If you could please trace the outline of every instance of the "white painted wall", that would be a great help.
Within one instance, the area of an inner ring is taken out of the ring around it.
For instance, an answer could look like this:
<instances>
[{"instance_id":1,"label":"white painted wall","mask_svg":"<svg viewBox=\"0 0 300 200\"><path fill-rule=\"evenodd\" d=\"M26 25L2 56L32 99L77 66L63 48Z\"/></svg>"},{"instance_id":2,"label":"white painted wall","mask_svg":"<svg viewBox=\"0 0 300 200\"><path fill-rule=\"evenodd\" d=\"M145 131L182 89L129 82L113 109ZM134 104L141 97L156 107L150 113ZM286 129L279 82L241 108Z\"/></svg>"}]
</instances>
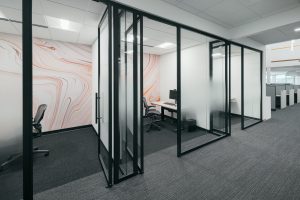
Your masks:
<instances>
[{"instance_id":1,"label":"white painted wall","mask_svg":"<svg viewBox=\"0 0 300 200\"><path fill-rule=\"evenodd\" d=\"M98 126L95 122L95 108L96 110L95 103L95 95L98 91L98 40L97 40L93 43L92 48L92 124L97 133L98 133Z\"/></svg>"}]
</instances>

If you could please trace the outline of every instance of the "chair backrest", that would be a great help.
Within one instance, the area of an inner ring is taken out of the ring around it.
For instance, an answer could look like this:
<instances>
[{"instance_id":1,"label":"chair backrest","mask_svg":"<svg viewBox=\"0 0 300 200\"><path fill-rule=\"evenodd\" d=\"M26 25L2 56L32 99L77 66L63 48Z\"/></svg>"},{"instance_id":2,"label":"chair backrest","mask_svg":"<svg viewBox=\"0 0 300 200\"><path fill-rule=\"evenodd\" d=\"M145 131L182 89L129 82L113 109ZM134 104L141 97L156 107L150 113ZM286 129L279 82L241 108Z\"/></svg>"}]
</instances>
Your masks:
<instances>
[{"instance_id":1,"label":"chair backrest","mask_svg":"<svg viewBox=\"0 0 300 200\"><path fill-rule=\"evenodd\" d=\"M145 97L143 97L143 104L146 111L146 113L149 109L149 106Z\"/></svg>"},{"instance_id":2,"label":"chair backrest","mask_svg":"<svg viewBox=\"0 0 300 200\"><path fill-rule=\"evenodd\" d=\"M34 118L34 122L37 124L39 124L43 118L44 116L45 110L46 112L47 105L45 104L41 104L38 108L38 109Z\"/></svg>"}]
</instances>

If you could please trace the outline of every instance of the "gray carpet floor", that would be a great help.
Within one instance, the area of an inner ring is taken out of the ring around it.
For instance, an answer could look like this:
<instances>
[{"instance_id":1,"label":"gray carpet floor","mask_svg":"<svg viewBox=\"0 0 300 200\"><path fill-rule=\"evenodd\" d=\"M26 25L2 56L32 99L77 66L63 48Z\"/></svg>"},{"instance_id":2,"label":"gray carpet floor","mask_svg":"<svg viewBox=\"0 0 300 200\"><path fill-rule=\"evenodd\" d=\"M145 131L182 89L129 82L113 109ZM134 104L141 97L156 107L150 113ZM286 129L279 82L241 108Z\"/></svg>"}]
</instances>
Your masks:
<instances>
[{"instance_id":1,"label":"gray carpet floor","mask_svg":"<svg viewBox=\"0 0 300 200\"><path fill-rule=\"evenodd\" d=\"M104 200L130 200L135 199L139 200L148 199L158 200L163 199L196 200L200 199L245 200L251 199L260 200L273 200L280 199L289 200L291 199L300 200L300 194L300 105L296 105L272 113L272 119L243 131L233 128L234 131L232 136L212 144L206 147L186 155L181 158L176 158L176 148L175 146L150 154L145 157L145 173L114 186L112 189L105 188L106 184L102 173L97 173L35 195L34 199L39 200L53 200L62 199L66 200L70 199L75 200L91 200L95 199Z\"/></svg>"}]
</instances>

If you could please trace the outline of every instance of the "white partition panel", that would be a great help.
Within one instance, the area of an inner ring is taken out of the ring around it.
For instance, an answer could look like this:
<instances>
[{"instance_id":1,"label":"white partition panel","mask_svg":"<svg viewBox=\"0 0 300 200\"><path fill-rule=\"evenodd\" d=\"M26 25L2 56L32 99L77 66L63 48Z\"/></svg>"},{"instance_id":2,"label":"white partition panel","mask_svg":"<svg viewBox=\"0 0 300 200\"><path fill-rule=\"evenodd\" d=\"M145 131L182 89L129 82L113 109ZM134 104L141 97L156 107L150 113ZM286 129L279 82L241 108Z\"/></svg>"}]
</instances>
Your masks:
<instances>
[{"instance_id":1,"label":"white partition panel","mask_svg":"<svg viewBox=\"0 0 300 200\"><path fill-rule=\"evenodd\" d=\"M281 101L281 106L280 107L281 109L286 108L287 104L286 99L286 94L287 96L286 90L281 90L281 95L280 93Z\"/></svg>"},{"instance_id":2,"label":"white partition panel","mask_svg":"<svg viewBox=\"0 0 300 200\"><path fill-rule=\"evenodd\" d=\"M289 106L294 105L294 89L290 89L289 92L289 105L291 105Z\"/></svg>"}]
</instances>

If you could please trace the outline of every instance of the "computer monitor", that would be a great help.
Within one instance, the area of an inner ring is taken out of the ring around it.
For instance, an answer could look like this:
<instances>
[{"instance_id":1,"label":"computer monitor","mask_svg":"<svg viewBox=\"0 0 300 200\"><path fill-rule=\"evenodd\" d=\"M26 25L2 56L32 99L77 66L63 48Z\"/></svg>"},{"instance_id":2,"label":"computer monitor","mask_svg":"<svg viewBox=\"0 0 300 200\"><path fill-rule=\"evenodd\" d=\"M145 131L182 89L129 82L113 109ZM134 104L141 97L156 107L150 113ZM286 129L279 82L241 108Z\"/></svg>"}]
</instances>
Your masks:
<instances>
[{"instance_id":1,"label":"computer monitor","mask_svg":"<svg viewBox=\"0 0 300 200\"><path fill-rule=\"evenodd\" d=\"M177 91L175 88L174 90L170 90L169 95L169 99L174 99L176 104L177 102Z\"/></svg>"}]
</instances>

